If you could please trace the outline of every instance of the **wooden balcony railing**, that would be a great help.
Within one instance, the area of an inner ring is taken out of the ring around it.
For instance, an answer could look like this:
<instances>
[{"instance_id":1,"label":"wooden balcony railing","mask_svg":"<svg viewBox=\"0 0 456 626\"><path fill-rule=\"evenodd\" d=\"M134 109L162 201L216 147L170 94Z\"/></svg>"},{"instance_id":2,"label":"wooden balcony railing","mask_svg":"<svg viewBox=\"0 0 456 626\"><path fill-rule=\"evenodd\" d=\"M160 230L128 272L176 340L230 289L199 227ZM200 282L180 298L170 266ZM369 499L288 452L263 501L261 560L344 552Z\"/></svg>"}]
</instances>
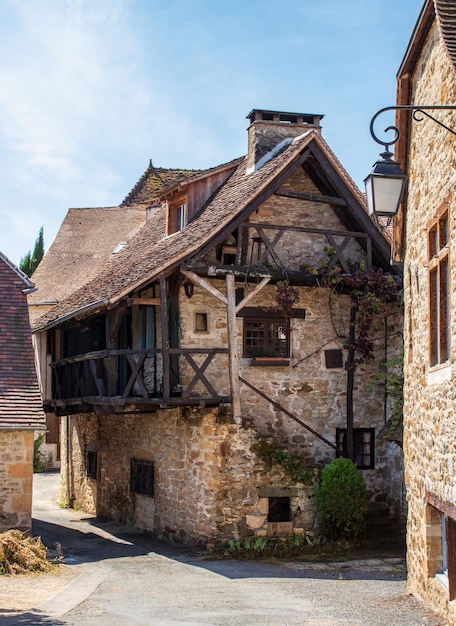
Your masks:
<instances>
[{"instance_id":1,"label":"wooden balcony railing","mask_svg":"<svg viewBox=\"0 0 456 626\"><path fill-rule=\"evenodd\" d=\"M45 405L60 406L82 403L86 405L99 404L113 405L116 398L117 405L138 404L144 407L151 406L182 406L196 404L218 404L230 401L228 371L226 364L217 360L227 359L228 349L169 348L166 362L170 363L170 373L164 377L162 349L154 349L118 349L98 351L66 358L51 364L53 375L53 398L45 401Z\"/></svg>"}]
</instances>

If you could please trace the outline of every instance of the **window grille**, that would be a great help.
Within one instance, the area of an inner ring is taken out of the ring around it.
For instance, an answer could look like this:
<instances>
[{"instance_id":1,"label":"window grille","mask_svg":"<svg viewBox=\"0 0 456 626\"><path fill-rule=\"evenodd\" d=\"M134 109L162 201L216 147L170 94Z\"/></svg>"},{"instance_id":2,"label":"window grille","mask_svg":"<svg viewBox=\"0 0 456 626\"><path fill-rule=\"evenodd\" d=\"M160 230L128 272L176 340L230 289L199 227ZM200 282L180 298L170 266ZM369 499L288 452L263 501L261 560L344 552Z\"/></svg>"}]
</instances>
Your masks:
<instances>
[{"instance_id":1,"label":"window grille","mask_svg":"<svg viewBox=\"0 0 456 626\"><path fill-rule=\"evenodd\" d=\"M131 462L131 480L130 491L133 493L150 497L154 497L154 465L153 461L132 459Z\"/></svg>"}]
</instances>

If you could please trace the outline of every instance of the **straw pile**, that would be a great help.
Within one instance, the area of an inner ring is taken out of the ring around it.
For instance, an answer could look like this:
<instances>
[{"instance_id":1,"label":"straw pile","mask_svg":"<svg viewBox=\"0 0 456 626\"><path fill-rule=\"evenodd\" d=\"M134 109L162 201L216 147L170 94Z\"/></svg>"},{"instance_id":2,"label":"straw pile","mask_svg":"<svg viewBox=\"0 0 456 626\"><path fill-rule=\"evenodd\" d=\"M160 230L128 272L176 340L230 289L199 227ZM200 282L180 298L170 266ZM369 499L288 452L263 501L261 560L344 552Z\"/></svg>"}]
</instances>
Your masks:
<instances>
[{"instance_id":1,"label":"straw pile","mask_svg":"<svg viewBox=\"0 0 456 626\"><path fill-rule=\"evenodd\" d=\"M0 534L0 575L4 574L12 575L23 574L33 572L48 572L55 569L57 566L47 560L47 549L42 542L40 537L33 537L18 530L10 530Z\"/></svg>"}]
</instances>

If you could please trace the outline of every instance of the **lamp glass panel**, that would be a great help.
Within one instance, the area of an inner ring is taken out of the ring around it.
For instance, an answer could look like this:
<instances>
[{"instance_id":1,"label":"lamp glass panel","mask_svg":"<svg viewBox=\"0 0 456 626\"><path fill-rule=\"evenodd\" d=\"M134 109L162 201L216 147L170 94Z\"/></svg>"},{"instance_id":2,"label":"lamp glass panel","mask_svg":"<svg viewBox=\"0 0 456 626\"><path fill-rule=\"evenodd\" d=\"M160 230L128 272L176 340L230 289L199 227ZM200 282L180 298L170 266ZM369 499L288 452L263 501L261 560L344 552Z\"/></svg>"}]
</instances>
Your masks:
<instances>
[{"instance_id":1,"label":"lamp glass panel","mask_svg":"<svg viewBox=\"0 0 456 626\"><path fill-rule=\"evenodd\" d=\"M372 192L375 204L374 205L374 210L377 215L382 215L389 216L394 215L397 211L404 180L400 178L374 177L372 179Z\"/></svg>"}]
</instances>

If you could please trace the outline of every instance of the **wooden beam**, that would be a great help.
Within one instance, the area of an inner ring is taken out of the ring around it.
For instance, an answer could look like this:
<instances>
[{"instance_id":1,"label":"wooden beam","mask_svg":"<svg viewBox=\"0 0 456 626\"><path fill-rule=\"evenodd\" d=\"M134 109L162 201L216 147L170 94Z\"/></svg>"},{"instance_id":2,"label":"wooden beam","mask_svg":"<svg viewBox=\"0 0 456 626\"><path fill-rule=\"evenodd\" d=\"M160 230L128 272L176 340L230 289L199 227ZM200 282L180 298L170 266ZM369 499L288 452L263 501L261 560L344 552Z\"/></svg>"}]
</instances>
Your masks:
<instances>
[{"instance_id":1,"label":"wooden beam","mask_svg":"<svg viewBox=\"0 0 456 626\"><path fill-rule=\"evenodd\" d=\"M203 278L191 271L181 269L181 273L189 279L193 283L199 286L208 291L216 298L225 304L227 304L227 298L223 294L210 284L207 280Z\"/></svg>"},{"instance_id":2,"label":"wooden beam","mask_svg":"<svg viewBox=\"0 0 456 626\"><path fill-rule=\"evenodd\" d=\"M235 312L236 314L252 299L269 283L271 279L270 277L265 277L260 283L256 285L255 289L248 294L236 307Z\"/></svg>"},{"instance_id":3,"label":"wooden beam","mask_svg":"<svg viewBox=\"0 0 456 626\"><path fill-rule=\"evenodd\" d=\"M160 305L160 298L129 298L126 302L130 305L146 305L150 306L155 305Z\"/></svg>"},{"instance_id":4,"label":"wooden beam","mask_svg":"<svg viewBox=\"0 0 456 626\"><path fill-rule=\"evenodd\" d=\"M311 156L310 148L306 148L303 152L285 167L279 175L275 178L250 202L247 205L241 213L234 219L209 243L203 246L194 258L201 259L216 245L224 240L227 235L231 233L257 209L291 176L293 172L305 163Z\"/></svg>"},{"instance_id":5,"label":"wooden beam","mask_svg":"<svg viewBox=\"0 0 456 626\"><path fill-rule=\"evenodd\" d=\"M227 324L228 328L229 356L230 383L232 402L232 415L234 423L241 424L241 410L239 380L239 363L237 343L236 297L235 294L235 277L231 274L226 275Z\"/></svg>"},{"instance_id":6,"label":"wooden beam","mask_svg":"<svg viewBox=\"0 0 456 626\"><path fill-rule=\"evenodd\" d=\"M275 193L275 195L301 200L308 201L330 204L343 207L347 206L347 202L339 197L329 196L321 194L308 193L304 192L294 192L286 189L281 186Z\"/></svg>"},{"instance_id":7,"label":"wooden beam","mask_svg":"<svg viewBox=\"0 0 456 626\"><path fill-rule=\"evenodd\" d=\"M164 274L160 274L160 302L161 320L163 367L163 398L165 401L169 399L170 395L170 370L169 339L168 317L167 312L166 280Z\"/></svg>"}]
</instances>

